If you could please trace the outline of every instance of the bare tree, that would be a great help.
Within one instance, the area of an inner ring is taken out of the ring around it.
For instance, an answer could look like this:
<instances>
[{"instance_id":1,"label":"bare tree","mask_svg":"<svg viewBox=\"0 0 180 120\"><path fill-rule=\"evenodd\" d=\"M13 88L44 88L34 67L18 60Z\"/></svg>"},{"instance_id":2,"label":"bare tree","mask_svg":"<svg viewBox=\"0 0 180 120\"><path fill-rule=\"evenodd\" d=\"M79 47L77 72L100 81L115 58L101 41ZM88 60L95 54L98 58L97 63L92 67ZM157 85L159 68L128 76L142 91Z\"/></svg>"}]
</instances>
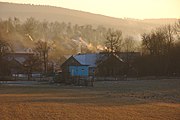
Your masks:
<instances>
[{"instance_id":1,"label":"bare tree","mask_svg":"<svg viewBox=\"0 0 180 120\"><path fill-rule=\"evenodd\" d=\"M34 55L32 56L31 56L25 61L23 65L24 65L24 66L27 71L28 76L28 80L30 80L33 70L35 70L39 68L41 64L41 61L39 57L40 56Z\"/></svg>"},{"instance_id":2,"label":"bare tree","mask_svg":"<svg viewBox=\"0 0 180 120\"><path fill-rule=\"evenodd\" d=\"M7 66L8 64L7 63L3 58L7 53L12 51L12 48L9 42L3 37L2 36L0 32L0 75L4 75L5 71L6 68L6 71L8 67Z\"/></svg>"},{"instance_id":3,"label":"bare tree","mask_svg":"<svg viewBox=\"0 0 180 120\"><path fill-rule=\"evenodd\" d=\"M162 28L164 31L165 36L165 40L166 48L164 48L168 51L166 52L169 53L171 48L173 47L174 39L175 41L174 34L174 30L172 26L171 25L167 25Z\"/></svg>"},{"instance_id":4,"label":"bare tree","mask_svg":"<svg viewBox=\"0 0 180 120\"><path fill-rule=\"evenodd\" d=\"M124 40L123 47L125 52L131 52L135 51L136 47L136 42L132 36L127 36Z\"/></svg>"},{"instance_id":5,"label":"bare tree","mask_svg":"<svg viewBox=\"0 0 180 120\"><path fill-rule=\"evenodd\" d=\"M0 58L1 58L8 52L10 48L9 43L7 43L7 42L0 39Z\"/></svg>"},{"instance_id":6,"label":"bare tree","mask_svg":"<svg viewBox=\"0 0 180 120\"><path fill-rule=\"evenodd\" d=\"M168 54L168 53L173 45L174 39L173 34L173 30L171 26L169 25L161 28L159 28L157 29L148 34L144 33L142 36L142 46L148 51L150 55L163 55Z\"/></svg>"},{"instance_id":7,"label":"bare tree","mask_svg":"<svg viewBox=\"0 0 180 120\"><path fill-rule=\"evenodd\" d=\"M38 21L36 20L32 17L28 18L27 19L23 25L22 24L23 31L22 31L24 35L29 37L30 35L30 39L33 40L35 35L36 29L38 27L37 24L38 26Z\"/></svg>"},{"instance_id":8,"label":"bare tree","mask_svg":"<svg viewBox=\"0 0 180 120\"><path fill-rule=\"evenodd\" d=\"M11 51L12 49L12 48L9 42L7 42L9 41L5 39L1 34L0 32L0 59L7 53Z\"/></svg>"},{"instance_id":9,"label":"bare tree","mask_svg":"<svg viewBox=\"0 0 180 120\"><path fill-rule=\"evenodd\" d=\"M170 57L171 57L172 52L171 52L173 48L175 43L174 42L175 40L174 35L174 31L172 26L170 25L166 25L166 26L159 28L158 28L150 33L142 35L142 46L148 51L149 55L149 60L153 61L151 67L152 65L152 72L155 71L156 71L155 73L159 74L157 75L163 74L168 75L170 73L170 69L171 63L172 62ZM153 67L154 65L154 69Z\"/></svg>"},{"instance_id":10,"label":"bare tree","mask_svg":"<svg viewBox=\"0 0 180 120\"><path fill-rule=\"evenodd\" d=\"M47 67L48 59L49 51L51 47L50 44L49 45L47 41L42 41L40 40L36 43L35 50L40 56L40 60L41 58L43 63L44 68L43 66L44 72L45 73L47 73Z\"/></svg>"},{"instance_id":11,"label":"bare tree","mask_svg":"<svg viewBox=\"0 0 180 120\"><path fill-rule=\"evenodd\" d=\"M105 46L107 47L107 51L112 53L113 52L117 52L121 51L121 49L123 41L122 36L122 32L118 30L114 31L111 29L109 29L106 35L106 39Z\"/></svg>"},{"instance_id":12,"label":"bare tree","mask_svg":"<svg viewBox=\"0 0 180 120\"><path fill-rule=\"evenodd\" d=\"M154 49L153 51L154 46L153 45L153 41L151 36L151 32L150 34L145 33L141 35L142 37L142 46L144 50L144 53L147 54L153 55L154 53Z\"/></svg>"},{"instance_id":13,"label":"bare tree","mask_svg":"<svg viewBox=\"0 0 180 120\"><path fill-rule=\"evenodd\" d=\"M176 34L178 38L179 41L180 39L180 20L179 18L178 22L175 23L174 28Z\"/></svg>"}]
</instances>

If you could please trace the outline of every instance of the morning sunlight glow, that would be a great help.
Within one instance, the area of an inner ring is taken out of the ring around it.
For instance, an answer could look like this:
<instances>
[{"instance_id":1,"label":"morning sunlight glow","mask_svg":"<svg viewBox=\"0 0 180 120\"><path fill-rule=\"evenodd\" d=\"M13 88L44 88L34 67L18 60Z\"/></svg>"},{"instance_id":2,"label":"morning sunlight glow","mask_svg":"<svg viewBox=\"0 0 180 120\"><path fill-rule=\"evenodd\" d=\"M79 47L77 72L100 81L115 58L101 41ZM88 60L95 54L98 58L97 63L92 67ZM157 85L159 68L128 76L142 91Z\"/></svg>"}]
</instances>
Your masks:
<instances>
[{"instance_id":1,"label":"morning sunlight glow","mask_svg":"<svg viewBox=\"0 0 180 120\"><path fill-rule=\"evenodd\" d=\"M139 19L150 18L180 18L180 13L179 15L180 7L180 0L27 0L0 0L0 1L5 2L19 3L26 4L45 5L56 6L61 7L78 10L94 13L99 14L115 17L120 18L135 18Z\"/></svg>"}]
</instances>

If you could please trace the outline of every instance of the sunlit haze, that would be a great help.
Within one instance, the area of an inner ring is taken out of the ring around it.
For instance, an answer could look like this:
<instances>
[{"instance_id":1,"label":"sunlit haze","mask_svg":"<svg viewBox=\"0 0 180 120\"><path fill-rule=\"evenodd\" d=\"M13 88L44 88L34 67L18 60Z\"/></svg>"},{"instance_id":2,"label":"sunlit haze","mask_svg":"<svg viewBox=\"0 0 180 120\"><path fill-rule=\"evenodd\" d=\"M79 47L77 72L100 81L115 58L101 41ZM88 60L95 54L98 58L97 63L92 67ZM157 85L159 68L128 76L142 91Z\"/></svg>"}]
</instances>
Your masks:
<instances>
[{"instance_id":1,"label":"sunlit haze","mask_svg":"<svg viewBox=\"0 0 180 120\"><path fill-rule=\"evenodd\" d=\"M150 18L180 18L180 0L0 0L0 1L4 2L21 3L29 4L42 5L46 5L57 6L72 9L84 11L99 14L101 14L114 17L123 18L135 18L139 19Z\"/></svg>"}]
</instances>

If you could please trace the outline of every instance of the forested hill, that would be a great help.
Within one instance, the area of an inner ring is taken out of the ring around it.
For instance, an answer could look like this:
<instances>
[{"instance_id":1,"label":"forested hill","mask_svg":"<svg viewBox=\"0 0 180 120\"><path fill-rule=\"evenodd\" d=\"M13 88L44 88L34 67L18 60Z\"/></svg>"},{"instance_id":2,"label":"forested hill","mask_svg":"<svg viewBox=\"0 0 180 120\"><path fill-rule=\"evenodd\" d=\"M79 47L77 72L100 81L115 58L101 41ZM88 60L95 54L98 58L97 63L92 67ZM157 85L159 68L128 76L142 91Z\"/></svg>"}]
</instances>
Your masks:
<instances>
[{"instance_id":1,"label":"forested hill","mask_svg":"<svg viewBox=\"0 0 180 120\"><path fill-rule=\"evenodd\" d=\"M94 14L86 12L74 10L58 7L48 6L38 5L20 4L8 3L0 2L0 18L2 19L6 19L10 17L16 17L20 19L21 20L25 20L30 17L33 17L39 20L43 20L45 19L48 21L53 21L64 22L68 23L69 22L73 24L83 25L88 24L92 25L94 27L101 25L108 28L113 28L122 30L122 32L126 35L131 35L135 36L159 26L165 24L169 24L173 23L177 20L175 19L149 19L145 20L127 19L123 19L110 17L97 14Z\"/></svg>"}]
</instances>

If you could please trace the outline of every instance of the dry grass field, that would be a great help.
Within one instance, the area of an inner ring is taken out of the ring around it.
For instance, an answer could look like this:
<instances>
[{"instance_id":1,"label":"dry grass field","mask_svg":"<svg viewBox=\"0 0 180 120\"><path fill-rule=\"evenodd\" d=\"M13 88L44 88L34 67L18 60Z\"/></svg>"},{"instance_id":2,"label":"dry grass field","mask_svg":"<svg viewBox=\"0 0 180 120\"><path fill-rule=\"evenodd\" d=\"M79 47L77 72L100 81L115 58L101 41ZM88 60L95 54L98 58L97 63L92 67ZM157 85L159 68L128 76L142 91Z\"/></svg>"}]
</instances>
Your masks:
<instances>
[{"instance_id":1,"label":"dry grass field","mask_svg":"<svg viewBox=\"0 0 180 120\"><path fill-rule=\"evenodd\" d=\"M167 80L147 80L131 81L95 82L94 87L62 86L64 85L46 85L48 84L29 86L16 86L0 85L0 120L180 120L180 80L176 79L171 79Z\"/></svg>"}]
</instances>

